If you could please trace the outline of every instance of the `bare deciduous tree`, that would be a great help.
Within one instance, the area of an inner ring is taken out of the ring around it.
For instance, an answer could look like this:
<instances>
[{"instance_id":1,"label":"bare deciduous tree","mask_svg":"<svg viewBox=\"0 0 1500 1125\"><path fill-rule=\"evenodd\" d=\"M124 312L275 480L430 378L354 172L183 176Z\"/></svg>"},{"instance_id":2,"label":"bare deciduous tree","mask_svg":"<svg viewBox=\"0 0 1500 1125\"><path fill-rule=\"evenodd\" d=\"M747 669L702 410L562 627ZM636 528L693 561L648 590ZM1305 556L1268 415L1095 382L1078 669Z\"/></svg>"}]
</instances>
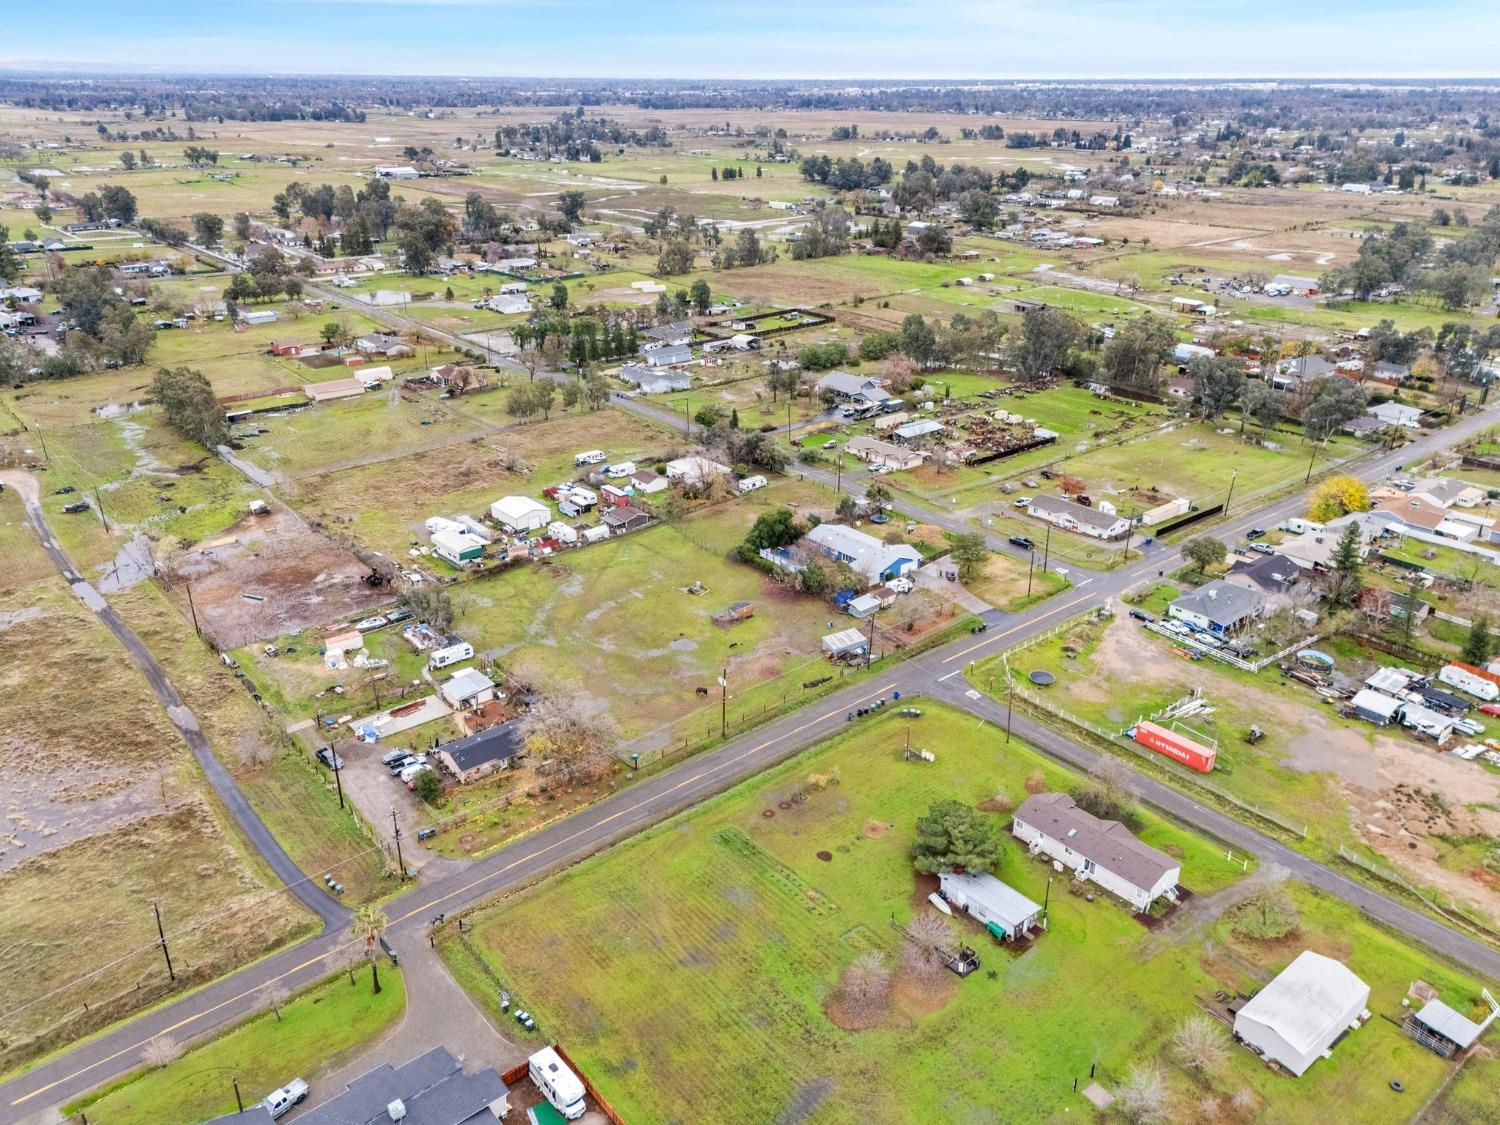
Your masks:
<instances>
[{"instance_id":1,"label":"bare deciduous tree","mask_svg":"<svg viewBox=\"0 0 1500 1125\"><path fill-rule=\"evenodd\" d=\"M1206 1075L1220 1068L1228 1058L1228 1045L1221 1025L1205 1013L1198 1013L1184 1020L1172 1037L1172 1049L1184 1069L1199 1075Z\"/></svg>"},{"instance_id":2,"label":"bare deciduous tree","mask_svg":"<svg viewBox=\"0 0 1500 1125\"><path fill-rule=\"evenodd\" d=\"M605 719L585 714L574 700L556 694L543 700L528 719L525 740L526 751L546 773L570 783L593 781L609 773L614 766L615 733Z\"/></svg>"},{"instance_id":3,"label":"bare deciduous tree","mask_svg":"<svg viewBox=\"0 0 1500 1125\"><path fill-rule=\"evenodd\" d=\"M915 976L929 979L940 974L944 966L944 951L951 945L952 935L948 924L934 911L924 911L909 922L905 929L907 940L902 947L902 963L904 968Z\"/></svg>"},{"instance_id":4,"label":"bare deciduous tree","mask_svg":"<svg viewBox=\"0 0 1500 1125\"><path fill-rule=\"evenodd\" d=\"M839 985L839 998L847 1013L863 1021L875 1019L889 1005L890 991L890 977L880 954L867 951L842 972Z\"/></svg>"},{"instance_id":5,"label":"bare deciduous tree","mask_svg":"<svg viewBox=\"0 0 1500 1125\"><path fill-rule=\"evenodd\" d=\"M1166 1120L1169 1094L1165 1076L1160 1065L1154 1062L1133 1063L1127 1073L1127 1079L1117 1092L1116 1102L1125 1118L1136 1125L1152 1125Z\"/></svg>"},{"instance_id":6,"label":"bare deciduous tree","mask_svg":"<svg viewBox=\"0 0 1500 1125\"><path fill-rule=\"evenodd\" d=\"M181 1057L183 1049L180 1043L169 1035L158 1035L146 1043L142 1051L142 1059L149 1067L164 1068Z\"/></svg>"},{"instance_id":7,"label":"bare deciduous tree","mask_svg":"<svg viewBox=\"0 0 1500 1125\"><path fill-rule=\"evenodd\" d=\"M266 985L261 991L261 999L264 1005L274 1013L277 1022L281 1022L282 1009L287 1003L290 998L290 993L283 987L275 983Z\"/></svg>"},{"instance_id":8,"label":"bare deciduous tree","mask_svg":"<svg viewBox=\"0 0 1500 1125\"><path fill-rule=\"evenodd\" d=\"M356 985L355 970L363 961L362 953L352 944L342 944L333 948L323 959L324 966L331 973L347 973L351 985Z\"/></svg>"}]
</instances>

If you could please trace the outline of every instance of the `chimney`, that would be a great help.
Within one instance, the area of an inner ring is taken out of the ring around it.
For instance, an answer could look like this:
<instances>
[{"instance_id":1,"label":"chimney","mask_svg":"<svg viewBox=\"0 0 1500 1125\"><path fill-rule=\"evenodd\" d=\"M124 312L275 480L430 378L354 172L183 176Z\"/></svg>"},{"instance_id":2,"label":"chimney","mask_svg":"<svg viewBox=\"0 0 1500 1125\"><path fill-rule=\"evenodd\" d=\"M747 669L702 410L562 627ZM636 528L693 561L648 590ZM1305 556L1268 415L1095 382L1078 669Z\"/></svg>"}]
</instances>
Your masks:
<instances>
[{"instance_id":1,"label":"chimney","mask_svg":"<svg viewBox=\"0 0 1500 1125\"><path fill-rule=\"evenodd\" d=\"M407 1116L407 1111L403 1101L399 1099L391 1101L387 1106L387 1112L391 1121L396 1122L402 1121Z\"/></svg>"}]
</instances>

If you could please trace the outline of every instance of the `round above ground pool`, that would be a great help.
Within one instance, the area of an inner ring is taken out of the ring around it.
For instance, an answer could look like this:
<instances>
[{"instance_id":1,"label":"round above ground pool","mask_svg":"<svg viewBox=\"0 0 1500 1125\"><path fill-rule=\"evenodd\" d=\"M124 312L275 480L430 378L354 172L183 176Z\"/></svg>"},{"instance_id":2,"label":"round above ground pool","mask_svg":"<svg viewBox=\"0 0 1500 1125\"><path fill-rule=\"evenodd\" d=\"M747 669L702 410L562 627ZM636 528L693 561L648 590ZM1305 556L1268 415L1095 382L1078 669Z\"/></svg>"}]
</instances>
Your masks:
<instances>
[{"instance_id":1,"label":"round above ground pool","mask_svg":"<svg viewBox=\"0 0 1500 1125\"><path fill-rule=\"evenodd\" d=\"M1036 670L1028 673L1028 679L1034 684L1038 686L1049 686L1055 683L1056 679L1055 675L1049 671L1041 670Z\"/></svg>"},{"instance_id":2,"label":"round above ground pool","mask_svg":"<svg viewBox=\"0 0 1500 1125\"><path fill-rule=\"evenodd\" d=\"M1306 665L1328 669L1332 669L1335 663L1332 657L1320 651L1309 649L1305 649L1297 654L1297 661Z\"/></svg>"}]
</instances>

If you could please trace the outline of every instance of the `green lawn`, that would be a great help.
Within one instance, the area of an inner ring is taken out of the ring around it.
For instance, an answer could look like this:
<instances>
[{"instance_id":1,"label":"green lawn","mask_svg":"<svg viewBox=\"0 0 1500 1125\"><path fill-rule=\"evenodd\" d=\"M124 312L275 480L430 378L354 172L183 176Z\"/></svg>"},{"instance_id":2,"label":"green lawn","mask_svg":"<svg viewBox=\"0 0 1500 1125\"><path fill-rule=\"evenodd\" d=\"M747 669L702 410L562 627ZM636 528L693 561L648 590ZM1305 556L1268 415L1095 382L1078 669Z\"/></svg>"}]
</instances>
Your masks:
<instances>
[{"instance_id":1,"label":"green lawn","mask_svg":"<svg viewBox=\"0 0 1500 1125\"><path fill-rule=\"evenodd\" d=\"M195 1121L235 1111L234 1079L247 1107L297 1076L309 1080L335 1069L399 1018L405 1007L404 981L400 973L384 963L380 967L381 993L372 993L368 968L357 970L352 983L348 974L338 974L296 995L276 1014L266 1010L193 1048L165 1068L141 1070L101 1091L67 1106L66 1113L86 1113L88 1121L106 1125L155 1125L159 1123Z\"/></svg>"},{"instance_id":2,"label":"green lawn","mask_svg":"<svg viewBox=\"0 0 1500 1125\"><path fill-rule=\"evenodd\" d=\"M1027 786L1068 787L1071 776L1001 733L941 707L924 706L925 717L908 723L894 716L863 726L476 917L469 939L440 947L460 980L492 1011L497 979L540 1019L546 1038L562 1041L628 1120L682 1120L696 1107L712 1105L718 1122L759 1122L789 1117L812 1123L1049 1120L1092 1113L1072 1087L1073 1077L1118 1086L1130 1062L1160 1056L1176 1024L1197 1010L1193 997L1256 986L1307 945L1343 956L1376 988L1371 1008L1391 1012L1413 976L1420 975L1466 1005L1476 985L1420 958L1345 908L1298 889L1305 924L1297 942L1271 949L1249 948L1216 924L1160 940L1116 903L1073 896L1045 865L1008 846L997 874L1038 902L1050 897L1050 929L1022 956L1000 948L968 922L952 923L984 959L980 973L923 987L898 973L889 1018L869 1031L843 1031L825 1014L824 1001L842 969L866 950L894 965L900 940L889 923L910 920L924 896L906 858L913 819L938 797L1023 799ZM1353 1122L1384 1122L1392 1109L1375 1093L1396 1065L1415 1103L1435 1089L1449 1067L1376 1019L1294 1086L1240 1051L1208 1083L1222 1096L1248 1085L1269 1120L1314 1120L1333 1111ZM1141 837L1184 857L1184 883L1208 895L1242 875L1219 847L1145 815ZM1174 1120L1185 1119L1204 1089L1173 1072ZM935 763L911 764L901 758L909 727L912 744L935 751Z\"/></svg>"}]
</instances>

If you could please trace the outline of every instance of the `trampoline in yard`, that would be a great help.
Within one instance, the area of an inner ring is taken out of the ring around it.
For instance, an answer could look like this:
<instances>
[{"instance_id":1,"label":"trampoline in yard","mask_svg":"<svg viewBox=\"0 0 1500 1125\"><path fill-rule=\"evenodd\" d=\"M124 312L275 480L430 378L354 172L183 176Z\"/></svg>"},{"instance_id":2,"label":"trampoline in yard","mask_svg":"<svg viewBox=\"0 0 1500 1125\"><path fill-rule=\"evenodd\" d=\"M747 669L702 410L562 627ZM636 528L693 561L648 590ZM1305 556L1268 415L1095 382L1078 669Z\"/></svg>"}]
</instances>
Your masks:
<instances>
[{"instance_id":1,"label":"trampoline in yard","mask_svg":"<svg viewBox=\"0 0 1500 1125\"><path fill-rule=\"evenodd\" d=\"M1056 682L1056 677L1053 673L1043 670L1034 670L1027 675L1030 682L1037 686L1042 687L1050 686Z\"/></svg>"}]
</instances>

